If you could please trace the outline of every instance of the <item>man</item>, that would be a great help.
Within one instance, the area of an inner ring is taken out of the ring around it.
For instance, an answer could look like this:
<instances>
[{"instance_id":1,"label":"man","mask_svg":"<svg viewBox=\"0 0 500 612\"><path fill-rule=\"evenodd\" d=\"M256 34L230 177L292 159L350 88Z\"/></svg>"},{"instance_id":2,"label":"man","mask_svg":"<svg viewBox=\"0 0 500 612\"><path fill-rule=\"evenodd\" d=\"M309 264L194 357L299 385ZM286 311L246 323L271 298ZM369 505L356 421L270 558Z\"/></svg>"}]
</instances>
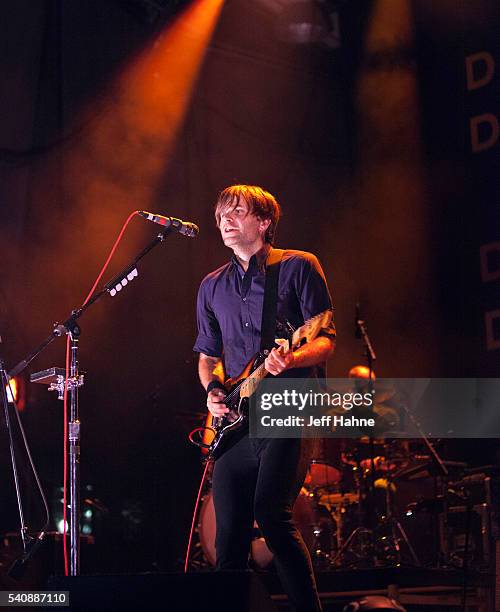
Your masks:
<instances>
[{"instance_id":1,"label":"man","mask_svg":"<svg viewBox=\"0 0 500 612\"><path fill-rule=\"evenodd\" d=\"M395 431L402 425L403 421L401 413L401 400L396 389L392 384L385 382L381 385L375 382L377 379L375 371L364 365L356 365L349 370L348 377L354 381L354 390L359 393L363 394L373 389L375 393L375 401L373 407L368 412L364 411L352 411L353 414L359 416L366 416L369 414L375 417L375 426L370 433L377 435L381 435L389 431ZM371 378L372 383L368 382Z\"/></svg>"},{"instance_id":2,"label":"man","mask_svg":"<svg viewBox=\"0 0 500 612\"><path fill-rule=\"evenodd\" d=\"M292 507L304 480L309 462L307 441L299 439L249 439L248 434L216 460L213 473L213 493L216 516L217 569L247 569L254 518L273 554L276 567L293 609L302 612L321 610L309 555L292 519ZM215 216L224 244L235 253L230 262L205 277L200 286L197 303L198 335L194 348L199 354L199 377L207 393L207 406L212 415L219 417L229 412L224 403L226 391L219 376L222 360L226 376L238 376L247 363L260 349L266 261L270 251L280 214L279 205L271 194L256 186L236 185L223 190L216 203ZM319 263L314 255L299 251L285 251L281 263L278 287L277 318L298 327L306 320L332 307L327 285ZM272 376L312 377L333 352L335 331L332 325L311 342L283 355L274 347L265 361L265 367Z\"/></svg>"}]
</instances>

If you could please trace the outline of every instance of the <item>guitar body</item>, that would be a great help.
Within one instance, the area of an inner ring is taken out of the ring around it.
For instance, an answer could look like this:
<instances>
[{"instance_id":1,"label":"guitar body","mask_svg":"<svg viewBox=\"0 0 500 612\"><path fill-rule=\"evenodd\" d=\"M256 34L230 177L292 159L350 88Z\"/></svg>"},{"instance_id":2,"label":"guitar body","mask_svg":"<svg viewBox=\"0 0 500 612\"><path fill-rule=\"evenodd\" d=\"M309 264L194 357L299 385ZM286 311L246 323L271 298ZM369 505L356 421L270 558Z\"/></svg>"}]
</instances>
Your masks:
<instances>
[{"instance_id":1,"label":"guitar body","mask_svg":"<svg viewBox=\"0 0 500 612\"><path fill-rule=\"evenodd\" d=\"M213 459L217 459L243 437L248 431L248 407L249 401L247 397L241 397L239 391L241 385L250 375L259 366L264 362L266 355L262 353L259 353L252 358L238 377L228 379L225 383L228 393L225 404L231 410L225 417L212 417L211 427L215 433L214 437L207 451L207 460Z\"/></svg>"}]
</instances>

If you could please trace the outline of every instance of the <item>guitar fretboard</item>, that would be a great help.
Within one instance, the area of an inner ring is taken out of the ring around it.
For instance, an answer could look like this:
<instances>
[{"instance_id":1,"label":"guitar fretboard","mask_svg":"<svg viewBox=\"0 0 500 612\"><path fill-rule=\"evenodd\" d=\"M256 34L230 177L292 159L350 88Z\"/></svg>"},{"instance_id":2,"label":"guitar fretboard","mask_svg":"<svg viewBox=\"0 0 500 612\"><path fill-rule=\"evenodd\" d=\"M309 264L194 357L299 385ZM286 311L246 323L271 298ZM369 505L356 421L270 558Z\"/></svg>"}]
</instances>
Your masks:
<instances>
[{"instance_id":1,"label":"guitar fretboard","mask_svg":"<svg viewBox=\"0 0 500 612\"><path fill-rule=\"evenodd\" d=\"M245 380L242 384L240 388L240 397L250 397L254 392L258 385L261 380L267 376L268 372L265 368L263 363L255 369Z\"/></svg>"}]
</instances>

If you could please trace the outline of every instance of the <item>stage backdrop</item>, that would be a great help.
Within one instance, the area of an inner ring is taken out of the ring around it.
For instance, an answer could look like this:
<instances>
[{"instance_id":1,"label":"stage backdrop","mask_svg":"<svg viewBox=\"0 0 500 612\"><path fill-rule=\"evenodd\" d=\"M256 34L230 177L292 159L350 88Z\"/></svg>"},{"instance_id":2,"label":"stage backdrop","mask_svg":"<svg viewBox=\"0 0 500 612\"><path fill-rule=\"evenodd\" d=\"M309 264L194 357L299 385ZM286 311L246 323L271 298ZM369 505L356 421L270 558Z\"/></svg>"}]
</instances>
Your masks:
<instances>
[{"instance_id":1,"label":"stage backdrop","mask_svg":"<svg viewBox=\"0 0 500 612\"><path fill-rule=\"evenodd\" d=\"M185 439L204 411L204 394L197 381L196 358L191 349L196 334L195 301L200 279L231 256L221 243L213 218L213 204L221 188L236 182L259 184L274 193L284 208L276 246L314 251L323 264L335 305L339 345L328 366L332 376L342 376L365 357L354 332L355 305L359 302L378 356L376 374L390 376L498 376L500 336L498 185L498 3L476 0L470 10L463 3L357 0L325 12L315 3L228 0L208 11L201 1L189 3L175 15L148 21L129 8L135 3L108 0L81 2L8 0L0 7L0 27L5 51L0 58L0 200L2 259L0 326L2 354L11 368L87 295L123 222L132 210L144 209L189 220L201 226L196 241L175 234L139 264L139 277L114 298L105 297L82 318L80 363L87 376L81 396L83 482L108 510L94 513L102 570L176 568L183 552L201 466L198 453ZM26 405L23 417L44 484L57 510L62 474L62 407L43 386L26 384ZM104 279L109 279L155 234L158 228L134 217ZM0 531L17 529L5 434L2 430L2 486L7 502L2 511ZM64 342L60 339L35 360L24 374L64 363ZM29 518L34 527L40 519L39 503L31 492Z\"/></svg>"}]
</instances>

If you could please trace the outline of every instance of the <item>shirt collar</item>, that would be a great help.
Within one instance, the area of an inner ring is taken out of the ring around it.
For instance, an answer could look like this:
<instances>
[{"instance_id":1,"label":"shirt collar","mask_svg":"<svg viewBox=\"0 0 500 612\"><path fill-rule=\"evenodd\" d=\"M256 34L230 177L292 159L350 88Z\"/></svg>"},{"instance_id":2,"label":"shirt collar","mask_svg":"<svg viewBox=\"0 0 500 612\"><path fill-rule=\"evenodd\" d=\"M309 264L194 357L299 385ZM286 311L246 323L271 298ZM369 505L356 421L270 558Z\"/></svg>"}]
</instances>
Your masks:
<instances>
[{"instance_id":1,"label":"shirt collar","mask_svg":"<svg viewBox=\"0 0 500 612\"><path fill-rule=\"evenodd\" d=\"M266 262L270 253L272 249L271 245L267 243L250 258L248 269L249 270L256 266L260 272L264 273L266 266ZM233 255L231 261L234 267L239 270L243 273L243 269L235 254Z\"/></svg>"}]
</instances>

